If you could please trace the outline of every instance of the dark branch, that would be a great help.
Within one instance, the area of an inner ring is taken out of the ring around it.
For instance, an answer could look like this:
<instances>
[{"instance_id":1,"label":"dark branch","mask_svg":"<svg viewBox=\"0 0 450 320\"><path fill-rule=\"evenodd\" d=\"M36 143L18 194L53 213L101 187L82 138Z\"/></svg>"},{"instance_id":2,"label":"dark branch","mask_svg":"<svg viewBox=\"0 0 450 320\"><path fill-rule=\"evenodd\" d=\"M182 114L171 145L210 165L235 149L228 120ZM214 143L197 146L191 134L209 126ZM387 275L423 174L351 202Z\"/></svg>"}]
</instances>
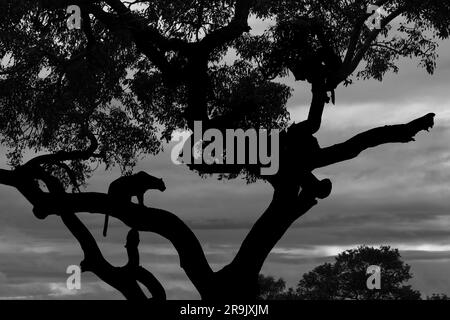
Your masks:
<instances>
[{"instance_id":1,"label":"dark branch","mask_svg":"<svg viewBox=\"0 0 450 320\"><path fill-rule=\"evenodd\" d=\"M363 28L366 21L366 20L373 14L364 12L355 22L352 32L350 36L349 41L347 52L344 60L344 64L348 64L353 60L356 49L359 42L359 39L361 35L361 32ZM374 5L381 7L389 2L391 0L378 0Z\"/></svg>"},{"instance_id":2,"label":"dark branch","mask_svg":"<svg viewBox=\"0 0 450 320\"><path fill-rule=\"evenodd\" d=\"M136 230L156 233L167 239L173 244L179 255L180 259L180 265L186 272L188 276L201 294L208 292L210 285L210 280L213 273L207 261L201 245L195 235L187 225L175 215L165 210L150 208L130 203L119 208L112 203L110 198L107 194L97 193L90 193L64 194L56 195L49 193L41 193L39 196L39 205L43 213L39 218L44 218L50 215L59 215L63 212L83 212L103 214L108 214L118 219L131 228Z\"/></svg>"},{"instance_id":3,"label":"dark branch","mask_svg":"<svg viewBox=\"0 0 450 320\"><path fill-rule=\"evenodd\" d=\"M91 271L104 281L119 291L128 299L146 299L146 296L134 279L134 272L129 268L117 268L113 266L105 260L93 236L70 208L61 208L61 219L66 226L78 241L84 253L84 259L80 264L82 271ZM39 178L43 180L46 184L51 195L58 197L65 194L64 186L59 180L46 172L46 171L39 167L32 172ZM31 180L31 188L24 183L21 184L18 189L22 191L27 198L35 205L34 212L38 218L42 218L45 208L41 202L39 196L30 196L30 194L36 193L33 188L37 188ZM18 174L23 180L25 175L30 170L18 170ZM42 192L37 192L38 195Z\"/></svg>"},{"instance_id":4,"label":"dark branch","mask_svg":"<svg viewBox=\"0 0 450 320\"><path fill-rule=\"evenodd\" d=\"M370 33L361 46L356 52L352 60L347 66L347 73L345 78L347 77L355 71L359 64L362 60L368 49L372 46L373 42L377 39L378 36L388 24L401 15L408 9L408 5L404 5L399 7L389 14L386 18L382 19L381 24L381 29L375 29Z\"/></svg>"},{"instance_id":5,"label":"dark branch","mask_svg":"<svg viewBox=\"0 0 450 320\"><path fill-rule=\"evenodd\" d=\"M75 214L71 213L66 213L61 216L64 223L80 244L85 256L84 260L80 264L83 272L89 271L94 273L102 280L118 290L128 299L133 300L146 300L147 297L139 286L136 281L136 277L131 270L124 267L120 268L113 266L105 260L93 236Z\"/></svg>"},{"instance_id":6,"label":"dark branch","mask_svg":"<svg viewBox=\"0 0 450 320\"><path fill-rule=\"evenodd\" d=\"M141 282L145 286L146 286L152 295L152 300L158 301L162 301L166 300L166 293L164 288L157 278L150 272L141 266L139 266L134 272L137 281Z\"/></svg>"},{"instance_id":7,"label":"dark branch","mask_svg":"<svg viewBox=\"0 0 450 320\"><path fill-rule=\"evenodd\" d=\"M86 150L66 151L60 151L53 154L49 154L36 157L32 159L23 165L23 167L28 168L34 168L39 165L44 164L48 164L66 161L77 160L87 160L94 156L94 154L98 147L98 142L94 134L90 132L87 132L87 136L90 141L90 146Z\"/></svg>"},{"instance_id":8,"label":"dark branch","mask_svg":"<svg viewBox=\"0 0 450 320\"><path fill-rule=\"evenodd\" d=\"M237 0L235 4L235 11L234 16L230 23L226 26L214 31L207 35L201 40L200 45L204 51L208 52L225 44L230 41L234 40L240 36L244 33L250 31L250 28L248 24L248 19L253 0Z\"/></svg>"},{"instance_id":9,"label":"dark branch","mask_svg":"<svg viewBox=\"0 0 450 320\"><path fill-rule=\"evenodd\" d=\"M434 126L434 120L435 114L431 113L412 121L406 124L386 126L373 129L358 135L345 142L320 150L314 162L314 167L317 168L328 166L337 163L352 159L356 157L365 150L371 148L384 144L391 143L406 143L414 141L414 137L421 131L428 130Z\"/></svg>"},{"instance_id":10,"label":"dark branch","mask_svg":"<svg viewBox=\"0 0 450 320\"><path fill-rule=\"evenodd\" d=\"M312 134L318 132L320 128L324 109L327 102L328 97L327 95L327 91L325 87L325 83L316 83L316 82L312 84L312 99L309 111L308 118L306 122L308 126L308 131Z\"/></svg>"}]
</instances>

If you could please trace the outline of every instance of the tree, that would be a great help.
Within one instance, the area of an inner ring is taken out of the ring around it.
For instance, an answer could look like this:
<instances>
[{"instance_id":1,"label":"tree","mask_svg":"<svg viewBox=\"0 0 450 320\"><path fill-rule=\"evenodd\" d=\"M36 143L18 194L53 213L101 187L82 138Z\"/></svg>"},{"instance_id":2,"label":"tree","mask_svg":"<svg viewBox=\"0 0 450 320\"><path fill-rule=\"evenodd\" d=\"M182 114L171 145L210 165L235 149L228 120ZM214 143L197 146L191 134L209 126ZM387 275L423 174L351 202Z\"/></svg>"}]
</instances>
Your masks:
<instances>
[{"instance_id":1,"label":"tree","mask_svg":"<svg viewBox=\"0 0 450 320\"><path fill-rule=\"evenodd\" d=\"M298 283L296 290L292 288L286 289L286 282L281 278L276 280L272 277L260 276L259 284L260 288L260 299L265 300L389 300L420 300L422 295L419 291L412 289L410 285L405 285L413 276L410 271L410 266L402 261L398 250L385 246L377 248L362 246L356 249L348 250L339 254L333 263L325 263L316 267L311 271L304 274ZM369 290L366 283L369 276L366 272L369 266L379 266L381 271L380 275L381 285L381 290ZM426 300L449 300L445 294L434 294Z\"/></svg>"},{"instance_id":2,"label":"tree","mask_svg":"<svg viewBox=\"0 0 450 320\"><path fill-rule=\"evenodd\" d=\"M380 29L367 30L364 23L370 16L367 12L368 0L311 1L267 0L192 1L50 0L5 0L0 3L0 58L0 127L1 143L8 148L9 168L0 169L0 183L17 189L32 205L34 216L43 220L52 215L58 215L80 244L85 256L82 266L83 270L92 272L130 299L147 299L138 282L148 288L154 299L165 299L164 288L151 273L139 265L139 232L154 232L169 240L178 252L181 266L203 299L214 300L225 298L256 298L258 275L269 253L291 225L330 193L332 188L330 179L320 181L312 174L313 170L354 158L366 149L389 143L409 143L419 132L433 128L435 114L429 114L407 123L371 129L335 146L321 147L314 135L319 131L325 106L336 99L334 91L341 84L350 85L353 79L381 79L387 71L397 71L396 61L402 57L416 57L429 73L434 71L438 38L448 39L450 30L450 2L435 0L377 0L376 4L384 7L389 14L382 19ZM151 155L159 152L163 141L176 129L192 128L196 120L203 120L203 128L281 129L279 171L274 176L260 176L261 165L191 165L191 169L203 174L219 173L226 178L245 176L249 181L264 180L273 187L273 201L250 230L233 261L217 272L212 270L196 236L176 214L165 210L127 203L117 206L107 194L81 191L80 186L86 186L96 164L118 165L124 173L130 173L141 155ZM130 261L125 267L112 266L104 257L89 230L77 217L82 213L112 215L131 229L126 246ZM311 85L312 97L308 119L299 123L290 123L286 106L291 89L275 80L289 74ZM65 9L69 4L81 7L82 27L80 31L67 30ZM273 21L275 25L259 36L250 35L249 19L250 15ZM239 57L231 63L223 63L229 49L236 49ZM36 151L36 156L27 162L22 160L25 151ZM397 18L402 19L397 28L388 25Z\"/></svg>"},{"instance_id":3,"label":"tree","mask_svg":"<svg viewBox=\"0 0 450 320\"><path fill-rule=\"evenodd\" d=\"M259 291L258 298L262 300L273 300L277 298L284 292L286 288L286 284L284 280L280 278L280 279L276 280L270 276L259 275L258 283L259 285Z\"/></svg>"},{"instance_id":4,"label":"tree","mask_svg":"<svg viewBox=\"0 0 450 320\"><path fill-rule=\"evenodd\" d=\"M431 296L427 296L426 300L450 300L450 296L449 298L446 294L432 294Z\"/></svg>"},{"instance_id":5,"label":"tree","mask_svg":"<svg viewBox=\"0 0 450 320\"><path fill-rule=\"evenodd\" d=\"M370 300L374 299L391 300L418 300L421 296L420 292L414 290L408 285L404 285L407 281L411 279L410 266L406 264L402 261L398 250L385 246L377 248L362 246L358 248L346 251L336 256L334 264L326 263L315 268L310 272L304 274L297 286L297 292L299 299L312 300ZM381 269L380 277L381 281L381 290L368 290L366 282L368 278L367 269L370 266L379 266Z\"/></svg>"},{"instance_id":6,"label":"tree","mask_svg":"<svg viewBox=\"0 0 450 320\"><path fill-rule=\"evenodd\" d=\"M286 283L281 277L277 280L271 276L265 276L260 273L258 280L258 285L259 289L257 299L260 300L293 300L297 298L295 291L291 288L286 289Z\"/></svg>"}]
</instances>

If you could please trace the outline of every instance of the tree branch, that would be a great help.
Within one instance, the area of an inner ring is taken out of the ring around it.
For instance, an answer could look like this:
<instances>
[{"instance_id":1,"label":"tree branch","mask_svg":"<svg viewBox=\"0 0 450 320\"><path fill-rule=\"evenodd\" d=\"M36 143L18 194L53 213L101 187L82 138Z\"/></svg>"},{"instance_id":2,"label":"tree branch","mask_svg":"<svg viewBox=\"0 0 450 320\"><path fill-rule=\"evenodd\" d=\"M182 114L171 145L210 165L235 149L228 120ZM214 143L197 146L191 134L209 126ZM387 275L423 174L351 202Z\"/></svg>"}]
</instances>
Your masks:
<instances>
[{"instance_id":1,"label":"tree branch","mask_svg":"<svg viewBox=\"0 0 450 320\"><path fill-rule=\"evenodd\" d=\"M373 129L357 135L349 140L345 142L329 147L321 149L318 153L313 163L314 168L320 168L355 158L362 152L367 149L375 147L383 144L392 143L406 143L414 141L414 136L418 134L421 131L425 130L427 131L434 126L434 120L435 114L431 113L405 124L386 126Z\"/></svg>"},{"instance_id":2,"label":"tree branch","mask_svg":"<svg viewBox=\"0 0 450 320\"><path fill-rule=\"evenodd\" d=\"M159 301L163 301L167 299L166 294L164 288L157 278L150 272L141 266L139 266L134 270L134 274L136 278L141 283L148 288L152 295L152 300Z\"/></svg>"},{"instance_id":3,"label":"tree branch","mask_svg":"<svg viewBox=\"0 0 450 320\"><path fill-rule=\"evenodd\" d=\"M372 14L370 13L364 12L361 16L361 17L356 20L351 34L349 40L349 42L347 52L344 60L344 64L348 64L353 60L354 56L362 30L366 21ZM379 0L373 5L380 7L381 7L389 2L391 0Z\"/></svg>"},{"instance_id":4,"label":"tree branch","mask_svg":"<svg viewBox=\"0 0 450 320\"><path fill-rule=\"evenodd\" d=\"M16 173L15 175L13 171L2 169L0 169L0 184L4 185L9 186L15 187L17 184L17 178Z\"/></svg>"},{"instance_id":5,"label":"tree branch","mask_svg":"<svg viewBox=\"0 0 450 320\"><path fill-rule=\"evenodd\" d=\"M253 0L236 0L235 7L235 13L233 18L230 23L226 26L216 30L210 33L203 38L200 42L200 46L202 50L208 52L225 44L230 41L234 40L240 36L245 32L249 32L250 28L248 24L248 19Z\"/></svg>"},{"instance_id":6,"label":"tree branch","mask_svg":"<svg viewBox=\"0 0 450 320\"><path fill-rule=\"evenodd\" d=\"M37 166L45 163L46 164L66 161L75 160L87 160L93 156L98 147L98 142L95 136L92 132L88 131L87 136L90 141L90 146L86 150L66 151L60 151L53 154L48 154L36 157L32 159L23 165L24 168L33 168Z\"/></svg>"},{"instance_id":7,"label":"tree branch","mask_svg":"<svg viewBox=\"0 0 450 320\"><path fill-rule=\"evenodd\" d=\"M90 5L85 7L94 15L94 17L112 31L119 31L123 33L131 35L138 49L145 55L162 71L170 74L174 73L173 66L169 63L164 54L164 51L160 51L157 45L162 46L167 45L164 38L155 30L147 26L142 25L142 24L134 19L130 11L126 8L128 10L129 14L121 16L106 12L100 7L96 5Z\"/></svg>"},{"instance_id":8,"label":"tree branch","mask_svg":"<svg viewBox=\"0 0 450 320\"><path fill-rule=\"evenodd\" d=\"M328 99L327 92L325 85L322 81L321 83L313 82L312 85L312 99L309 111L308 118L306 122L308 127L308 131L312 134L318 132L320 128L324 109Z\"/></svg>"},{"instance_id":9,"label":"tree branch","mask_svg":"<svg viewBox=\"0 0 450 320\"><path fill-rule=\"evenodd\" d=\"M84 260L79 264L83 272L89 271L94 273L102 280L118 290L128 299L133 300L144 300L148 299L136 281L136 277L130 269L125 267L122 268L113 266L105 260L93 236L75 214L67 212L60 217L69 230L79 242L85 256Z\"/></svg>"},{"instance_id":10,"label":"tree branch","mask_svg":"<svg viewBox=\"0 0 450 320\"><path fill-rule=\"evenodd\" d=\"M103 280L117 288L127 297L136 298L142 298L136 291L138 287L124 287L114 282L114 278L118 276L116 268L109 265L103 257L94 239L87 229L74 214L78 212L83 212L108 214L117 218L137 232L137 230L157 233L171 241L179 254L181 266L203 297L211 292L211 281L213 274L199 241L189 227L176 216L168 211L140 206L131 203L119 208L113 203L107 194L97 193L83 193L71 194L65 193L64 189L57 179L48 174L39 166L31 170L21 167L13 171L0 169L0 183L17 188L34 207L34 212L37 218L44 219L50 215L57 215L61 217L66 225L80 243L85 254L84 269L95 272ZM155 299L165 299L165 292L154 276L144 269L137 268L139 261L137 249L138 240L134 242L134 250L132 238L129 237L127 249L129 256L128 267L132 266L138 280L151 289ZM35 184L34 179L41 179L47 186L50 192L44 192ZM130 274L126 278L131 278Z\"/></svg>"},{"instance_id":11,"label":"tree branch","mask_svg":"<svg viewBox=\"0 0 450 320\"><path fill-rule=\"evenodd\" d=\"M367 38L359 49L358 49L350 63L347 64L348 67L346 77L347 77L355 71L359 64L362 60L367 51L371 46L373 42L377 39L378 36L386 26L396 18L403 14L407 9L409 5L404 5L399 7L388 15L386 18L382 19L380 29L375 29L371 31Z\"/></svg>"},{"instance_id":12,"label":"tree branch","mask_svg":"<svg viewBox=\"0 0 450 320\"><path fill-rule=\"evenodd\" d=\"M209 292L210 288L210 281L213 274L212 270L207 261L201 245L195 235L187 225L175 215L167 211L154 208L149 208L131 203L118 207L111 200L107 194L97 193L84 193L55 195L50 193L43 193L39 195L39 205L41 213L40 219L45 218L50 215L59 215L63 212L82 212L102 214L108 214L118 219L131 228L136 230L156 233L167 239L173 244L179 255L180 259L180 266L185 270L187 275L196 287L201 295Z\"/></svg>"},{"instance_id":13,"label":"tree branch","mask_svg":"<svg viewBox=\"0 0 450 320\"><path fill-rule=\"evenodd\" d=\"M97 275L102 280L118 290L128 299L146 299L146 296L136 281L134 273L132 268L118 268L113 266L109 263L104 258L93 236L70 208L61 208L61 219L66 226L78 241L84 253L84 259L80 264L82 271L90 271ZM33 170L19 168L16 172L21 181L18 185L18 190L22 192L27 199L35 206L33 211L38 218L43 218L45 208L39 196L43 193L38 191L38 187L33 181L36 177L43 180L52 196L58 197L65 194L65 189L61 182L41 168L38 167ZM134 256L130 257L130 261L139 263L139 259ZM160 295L159 288L157 288L157 295ZM28 177L28 184L26 181ZM150 287L150 293L152 288Z\"/></svg>"}]
</instances>

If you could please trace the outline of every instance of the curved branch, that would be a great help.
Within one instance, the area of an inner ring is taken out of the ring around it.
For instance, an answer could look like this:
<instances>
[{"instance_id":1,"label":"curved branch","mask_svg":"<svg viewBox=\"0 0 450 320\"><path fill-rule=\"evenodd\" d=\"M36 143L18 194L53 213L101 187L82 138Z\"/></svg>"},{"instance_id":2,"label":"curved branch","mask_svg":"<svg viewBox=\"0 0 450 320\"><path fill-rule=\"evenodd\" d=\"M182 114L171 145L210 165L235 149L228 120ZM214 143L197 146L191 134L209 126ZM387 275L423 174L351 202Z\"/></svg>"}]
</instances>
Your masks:
<instances>
[{"instance_id":1,"label":"curved branch","mask_svg":"<svg viewBox=\"0 0 450 320\"><path fill-rule=\"evenodd\" d=\"M61 216L62 221L78 241L84 253L85 258L80 264L82 271L90 271L94 273L102 280L118 290L128 299L147 299L144 293L137 283L133 271L128 268L116 268L106 261L101 252L94 238L87 228L78 218L70 208L61 208L62 213ZM44 217L45 208L41 201L40 197L43 194L33 180L37 177L43 180L52 196L58 197L65 194L65 189L61 182L43 169L38 166L35 170L18 170L18 175L23 181L18 188L28 199L36 207L32 210L39 219ZM27 178L26 173L30 173ZM28 179L28 183L24 182Z\"/></svg>"},{"instance_id":2,"label":"curved branch","mask_svg":"<svg viewBox=\"0 0 450 320\"><path fill-rule=\"evenodd\" d=\"M75 214L67 212L60 217L69 230L79 242L86 258L80 263L83 272L89 271L94 273L102 280L118 290L128 299L133 300L146 300L147 297L137 283L135 274L127 267L119 268L113 266L105 260L93 236Z\"/></svg>"},{"instance_id":3,"label":"curved branch","mask_svg":"<svg viewBox=\"0 0 450 320\"><path fill-rule=\"evenodd\" d=\"M36 157L32 159L26 163L21 167L25 168L34 168L39 165L45 163L53 163L74 160L87 160L93 156L98 147L98 142L95 136L91 131L87 131L86 135L90 142L90 146L86 150L66 151L60 151L53 154L48 154Z\"/></svg>"},{"instance_id":4,"label":"curved branch","mask_svg":"<svg viewBox=\"0 0 450 320\"><path fill-rule=\"evenodd\" d=\"M150 272L141 266L139 266L134 270L134 274L137 280L143 284L149 290L152 295L152 300L159 301L163 301L167 299L166 294L164 288L157 278Z\"/></svg>"},{"instance_id":5,"label":"curved branch","mask_svg":"<svg viewBox=\"0 0 450 320\"><path fill-rule=\"evenodd\" d=\"M361 32L367 19L373 14L371 13L363 12L363 14L356 20L351 34L349 40L349 42L347 50L344 61L344 64L347 64L351 62L354 57L355 52L357 47L359 38L360 38ZM373 5L380 7L381 7L389 2L391 0L379 0Z\"/></svg>"},{"instance_id":6,"label":"curved branch","mask_svg":"<svg viewBox=\"0 0 450 320\"><path fill-rule=\"evenodd\" d=\"M431 113L405 124L386 126L373 129L357 135L349 140L345 142L329 147L320 150L313 162L313 168L320 168L355 158L362 152L367 149L375 147L383 144L392 143L406 143L414 141L414 136L418 134L421 131L427 131L434 126L435 113Z\"/></svg>"},{"instance_id":7,"label":"curved branch","mask_svg":"<svg viewBox=\"0 0 450 320\"><path fill-rule=\"evenodd\" d=\"M250 28L248 24L248 19L253 0L236 0L235 7L235 13L233 18L230 23L226 26L216 30L205 36L200 42L200 46L204 51L209 52L215 48L219 47L230 41L234 40L240 36L244 33L250 31Z\"/></svg>"},{"instance_id":8,"label":"curved branch","mask_svg":"<svg viewBox=\"0 0 450 320\"><path fill-rule=\"evenodd\" d=\"M404 5L399 7L388 15L386 18L382 19L380 29L375 29L371 31L367 38L361 46L356 52L352 60L345 66L348 68L345 78L347 77L355 71L362 60L367 51L371 46L373 42L377 39L378 36L388 24L398 17L402 15L407 9L409 5Z\"/></svg>"},{"instance_id":9,"label":"curved branch","mask_svg":"<svg viewBox=\"0 0 450 320\"><path fill-rule=\"evenodd\" d=\"M66 193L56 196L50 193L42 193L39 198L40 207L44 208L42 218L62 212L83 212L101 214L108 214L118 219L131 228L136 230L156 233L167 239L173 244L179 255L180 260L180 264L201 295L207 295L211 289L211 280L213 272L207 260L203 250L197 238L190 228L179 218L175 214L161 209L151 208L131 203L126 204L120 207L113 203L107 194L99 193L86 193L68 194Z\"/></svg>"},{"instance_id":10,"label":"curved branch","mask_svg":"<svg viewBox=\"0 0 450 320\"><path fill-rule=\"evenodd\" d=\"M72 199L66 206L64 198L74 194L67 194L60 181L38 166L35 170L28 170L21 167L13 171L0 169L0 183L17 188L34 207L33 211L37 218L44 219L51 214L59 215L66 226L78 241L84 253L84 259L80 265L83 271L90 271L96 274L102 280L118 290L128 299L135 299L142 300L147 298L137 282L144 284L149 290L154 300L166 300L165 291L161 284L150 272L139 265L139 254L138 249L139 239L138 228L132 229L129 233L126 246L129 259L128 265L121 267L114 267L104 258L97 244L95 239L87 228L76 215L77 209L76 202L88 200L81 206L95 207L91 205L98 201L104 201L101 205L105 211L111 209L106 202L110 201L107 195L84 194L81 198ZM196 269L189 257L190 251L183 246L184 243L189 248L189 240L195 239L194 247L201 253L200 262L202 256L206 264L206 259L199 243L188 227L184 225L185 229L181 231L175 226L172 238L177 238L176 232L179 232L179 238L171 242L184 254L180 254L180 259L186 270L195 269L188 273L195 279L205 275L202 267ZM41 179L46 185L49 191L48 193L42 191L34 181L36 179ZM165 219L161 226L165 225L169 229L176 218L172 219ZM129 223L130 225L139 224L138 220L132 219ZM112 216L120 217L116 209ZM196 262L197 257L194 253L191 259ZM182 237L188 234L186 242ZM197 281L201 285L206 286L202 281ZM157 224L154 222L146 222L150 224ZM141 229L151 230L150 227ZM161 217L155 217L159 221ZM80 209L79 211L90 211Z\"/></svg>"},{"instance_id":11,"label":"curved branch","mask_svg":"<svg viewBox=\"0 0 450 320\"><path fill-rule=\"evenodd\" d=\"M94 4L84 6L99 21L113 32L118 31L122 33L130 34L138 49L152 61L164 74L169 75L179 74L180 70L173 64L169 62L165 56L165 51L174 50L187 51L191 49L191 44L175 38L168 39L161 35L158 30L152 28L137 18L133 16L131 10L125 6L119 1L107 1L117 14L104 11L101 6Z\"/></svg>"},{"instance_id":12,"label":"curved branch","mask_svg":"<svg viewBox=\"0 0 450 320\"><path fill-rule=\"evenodd\" d=\"M55 165L59 167L66 172L67 175L70 181L70 182L75 190L80 193L81 192L80 187L80 186L78 183L77 178L75 173L66 163L62 162L56 162Z\"/></svg>"},{"instance_id":13,"label":"curved branch","mask_svg":"<svg viewBox=\"0 0 450 320\"><path fill-rule=\"evenodd\" d=\"M138 281L144 284L148 288L154 300L165 300L165 293L164 289L157 279L148 271L139 266L139 253L137 247L139 243L139 233L135 230L131 230L128 235L126 246L129 258L129 263L124 267L115 267L108 262L102 254L94 238L87 228L74 213L67 212L61 216L62 221L78 241L84 253L84 259L80 264L83 272L89 271L94 273L101 279L122 293L127 299L140 300L146 300L147 298L145 294L136 282Z\"/></svg>"}]
</instances>

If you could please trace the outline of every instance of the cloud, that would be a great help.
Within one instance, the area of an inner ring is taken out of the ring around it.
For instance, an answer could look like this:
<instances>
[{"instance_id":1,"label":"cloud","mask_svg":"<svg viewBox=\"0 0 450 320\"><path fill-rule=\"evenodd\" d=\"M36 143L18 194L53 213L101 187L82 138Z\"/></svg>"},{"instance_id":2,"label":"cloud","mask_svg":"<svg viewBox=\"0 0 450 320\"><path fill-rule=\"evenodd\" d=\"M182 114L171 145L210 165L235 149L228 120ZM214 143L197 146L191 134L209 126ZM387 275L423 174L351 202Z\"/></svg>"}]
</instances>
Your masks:
<instances>
[{"instance_id":1,"label":"cloud","mask_svg":"<svg viewBox=\"0 0 450 320\"><path fill-rule=\"evenodd\" d=\"M402 61L399 75L390 75L381 83L374 81L360 81L347 88L337 89L337 106L326 106L322 129L318 135L321 146L327 146L344 141L363 131L382 125L406 122L430 112L436 112L436 125L430 133L420 133L415 143L382 146L365 151L356 159L316 171L319 176L333 180L333 194L293 225L270 255L263 269L264 273L284 278L293 286L303 273L330 259L340 251L363 244L388 244L399 248L415 274L414 285L426 292L450 292L450 281L448 276L450 244L450 92L448 88L450 76L450 43L441 45L438 67L434 76L428 76L412 62ZM75 294L65 291L66 266L79 263L83 258L81 249L58 217L50 217L44 221L37 220L32 214L31 205L14 189L0 185L0 298L41 299L122 298L120 294L90 274L83 275L83 289ZM198 237L214 270L218 270L232 260L250 229L269 204L273 195L270 185L259 183L248 186L243 180L217 181L214 177L203 179L183 166L175 166L170 159L170 144L165 152L141 161L137 170L144 170L165 180L168 189L163 193L153 191L146 194L146 205L173 211L190 226ZM167 240L155 235L141 233L141 262L162 281L170 298L199 298L179 264L177 252ZM108 260L117 265L124 265L127 260L124 245L128 229L115 219L111 219L109 236L105 239L101 235L103 215L79 214L83 221L90 229ZM311 92L309 86L302 83L295 83L292 78L285 80L295 90L288 107L294 121L306 119ZM99 169L91 180L88 191L106 192L110 183L120 175L117 169L106 171ZM261 32L264 23L254 20L255 32ZM1 162L7 163L2 155Z\"/></svg>"}]
</instances>

